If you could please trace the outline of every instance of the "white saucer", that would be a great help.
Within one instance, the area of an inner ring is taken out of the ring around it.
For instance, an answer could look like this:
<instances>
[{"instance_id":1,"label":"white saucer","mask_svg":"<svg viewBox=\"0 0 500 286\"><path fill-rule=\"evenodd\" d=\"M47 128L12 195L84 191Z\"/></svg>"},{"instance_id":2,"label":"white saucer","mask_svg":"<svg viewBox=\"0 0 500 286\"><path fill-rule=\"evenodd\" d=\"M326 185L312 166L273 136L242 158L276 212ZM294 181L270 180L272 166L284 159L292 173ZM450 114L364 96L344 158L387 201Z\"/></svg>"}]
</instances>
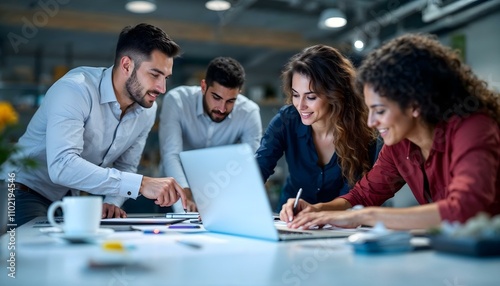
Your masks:
<instances>
[{"instance_id":1,"label":"white saucer","mask_svg":"<svg viewBox=\"0 0 500 286\"><path fill-rule=\"evenodd\" d=\"M62 232L48 232L48 235L52 237L64 239L70 242L75 243L80 243L91 242L97 239L102 238L111 234L114 233L114 230L109 228L100 228L96 233L88 234L69 234Z\"/></svg>"}]
</instances>

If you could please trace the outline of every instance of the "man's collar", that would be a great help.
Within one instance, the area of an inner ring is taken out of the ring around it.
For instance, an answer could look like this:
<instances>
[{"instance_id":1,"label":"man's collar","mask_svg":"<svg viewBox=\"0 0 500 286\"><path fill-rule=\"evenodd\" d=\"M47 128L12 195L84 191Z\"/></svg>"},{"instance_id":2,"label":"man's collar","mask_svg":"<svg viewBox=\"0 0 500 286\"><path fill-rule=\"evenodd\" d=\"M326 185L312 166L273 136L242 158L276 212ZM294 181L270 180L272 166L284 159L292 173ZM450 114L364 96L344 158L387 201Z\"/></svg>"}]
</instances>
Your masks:
<instances>
[{"instance_id":1,"label":"man's collar","mask_svg":"<svg viewBox=\"0 0 500 286\"><path fill-rule=\"evenodd\" d=\"M108 103L113 102L117 102L117 98L114 92L113 84L112 79L113 66L111 66L111 67L104 70L101 80L99 89L100 91L100 104Z\"/></svg>"},{"instance_id":2,"label":"man's collar","mask_svg":"<svg viewBox=\"0 0 500 286\"><path fill-rule=\"evenodd\" d=\"M116 95L114 91L112 79L113 70L113 66L112 66L104 70L101 80L100 85L100 104L103 104L116 102L119 108L119 103ZM132 103L134 104L128 108L127 113L132 111L138 113L143 111L145 108L136 103Z\"/></svg>"},{"instance_id":3,"label":"man's collar","mask_svg":"<svg viewBox=\"0 0 500 286\"><path fill-rule=\"evenodd\" d=\"M203 95L200 86L200 90L195 93L196 99L196 115L199 116L203 115L204 114L203 99Z\"/></svg>"}]
</instances>

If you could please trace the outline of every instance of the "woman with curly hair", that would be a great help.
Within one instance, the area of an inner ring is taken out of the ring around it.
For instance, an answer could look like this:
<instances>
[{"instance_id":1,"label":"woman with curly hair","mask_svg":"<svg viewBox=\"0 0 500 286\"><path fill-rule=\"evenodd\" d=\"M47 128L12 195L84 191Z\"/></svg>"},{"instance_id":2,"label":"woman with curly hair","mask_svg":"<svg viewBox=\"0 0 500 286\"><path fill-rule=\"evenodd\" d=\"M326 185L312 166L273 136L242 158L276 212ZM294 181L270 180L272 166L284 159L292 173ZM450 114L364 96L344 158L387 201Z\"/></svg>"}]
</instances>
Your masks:
<instances>
[{"instance_id":1,"label":"woman with curly hair","mask_svg":"<svg viewBox=\"0 0 500 286\"><path fill-rule=\"evenodd\" d=\"M293 199L284 206L280 215L293 228L302 227L306 228L328 224L345 227L355 227L361 225L373 225L381 220L388 228L403 229L426 228L439 225L443 220L464 222L481 211L494 215L500 213L500 100L497 94L487 89L486 84L475 76L469 67L462 63L455 52L439 43L434 37L423 35L404 35L389 42L369 55L360 68L356 85L364 91L365 102L369 109L368 125L378 130L385 144L374 167L360 180L348 194L327 203L311 205L303 201L298 202L299 215L293 217L292 207ZM420 206L406 208L387 208L377 207L397 192L407 182ZM358 211L338 211L348 209L356 205L366 206Z\"/></svg>"},{"instance_id":2,"label":"woman with curly hair","mask_svg":"<svg viewBox=\"0 0 500 286\"><path fill-rule=\"evenodd\" d=\"M287 103L271 121L261 141L261 145L255 154L265 181L273 173L279 159L285 154L289 173L281 193L279 208L290 198L295 197L299 189L303 189L302 198L309 203L327 202L346 193L371 167L377 156L376 135L366 124L368 109L364 106L362 96L356 92L354 86L355 70L350 61L334 48L323 45L316 45L305 49L291 58L285 67L282 74L283 87L287 97Z\"/></svg>"}]
</instances>

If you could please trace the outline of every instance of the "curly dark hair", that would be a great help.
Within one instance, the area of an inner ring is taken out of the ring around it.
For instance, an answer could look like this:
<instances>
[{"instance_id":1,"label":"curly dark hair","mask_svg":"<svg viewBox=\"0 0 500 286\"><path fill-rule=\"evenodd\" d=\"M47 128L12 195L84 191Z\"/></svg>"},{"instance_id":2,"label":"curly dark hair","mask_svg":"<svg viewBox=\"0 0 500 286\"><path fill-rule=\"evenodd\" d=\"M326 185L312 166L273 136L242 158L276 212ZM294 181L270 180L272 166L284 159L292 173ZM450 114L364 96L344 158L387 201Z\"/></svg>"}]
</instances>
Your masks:
<instances>
[{"instance_id":1,"label":"curly dark hair","mask_svg":"<svg viewBox=\"0 0 500 286\"><path fill-rule=\"evenodd\" d=\"M292 82L293 74L297 73L308 77L311 82L311 89L320 96L325 96L329 105L329 124L334 134L334 144L343 175L351 186L371 168L369 156L369 144L375 140L375 133L366 125L368 112L361 94L356 91L354 86L355 70L351 62L336 49L325 45L316 45L307 48L292 57L286 65L282 74L282 81L287 103L292 103Z\"/></svg>"},{"instance_id":2,"label":"curly dark hair","mask_svg":"<svg viewBox=\"0 0 500 286\"><path fill-rule=\"evenodd\" d=\"M359 68L356 84L358 90L363 90L364 85L369 85L381 96L396 102L403 109L412 106L419 108L424 122L431 125L447 120L454 115L463 117L478 111L485 111L500 124L500 107L498 94L487 88L486 82L479 80L469 67L461 61L458 53L440 43L435 36L424 34L407 34L391 40L378 49L370 53Z\"/></svg>"},{"instance_id":3,"label":"curly dark hair","mask_svg":"<svg viewBox=\"0 0 500 286\"><path fill-rule=\"evenodd\" d=\"M214 82L216 82L221 85L227 88L233 89L235 88L242 89L245 81L245 73L244 69L240 63L236 60L232 58L228 57L217 57L210 62L208 66L206 71L205 80L208 86L212 86Z\"/></svg>"}]
</instances>

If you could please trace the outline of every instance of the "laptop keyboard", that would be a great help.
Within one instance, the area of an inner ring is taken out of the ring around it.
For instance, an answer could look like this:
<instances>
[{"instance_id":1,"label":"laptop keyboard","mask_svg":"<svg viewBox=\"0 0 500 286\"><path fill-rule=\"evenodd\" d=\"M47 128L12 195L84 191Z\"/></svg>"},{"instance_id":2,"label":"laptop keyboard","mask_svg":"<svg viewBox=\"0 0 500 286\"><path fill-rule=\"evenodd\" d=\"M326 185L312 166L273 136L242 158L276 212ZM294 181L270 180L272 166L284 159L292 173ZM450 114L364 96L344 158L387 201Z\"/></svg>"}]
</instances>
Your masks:
<instances>
[{"instance_id":1,"label":"laptop keyboard","mask_svg":"<svg viewBox=\"0 0 500 286\"><path fill-rule=\"evenodd\" d=\"M47 220L41 220L34 223L33 227L44 226L50 226L50 222ZM64 221L63 217L56 217L54 218L55 222L60 223L64 222Z\"/></svg>"},{"instance_id":2,"label":"laptop keyboard","mask_svg":"<svg viewBox=\"0 0 500 286\"><path fill-rule=\"evenodd\" d=\"M278 230L279 234L282 235L312 235L312 233L308 232L292 231L285 230L279 229Z\"/></svg>"}]
</instances>

